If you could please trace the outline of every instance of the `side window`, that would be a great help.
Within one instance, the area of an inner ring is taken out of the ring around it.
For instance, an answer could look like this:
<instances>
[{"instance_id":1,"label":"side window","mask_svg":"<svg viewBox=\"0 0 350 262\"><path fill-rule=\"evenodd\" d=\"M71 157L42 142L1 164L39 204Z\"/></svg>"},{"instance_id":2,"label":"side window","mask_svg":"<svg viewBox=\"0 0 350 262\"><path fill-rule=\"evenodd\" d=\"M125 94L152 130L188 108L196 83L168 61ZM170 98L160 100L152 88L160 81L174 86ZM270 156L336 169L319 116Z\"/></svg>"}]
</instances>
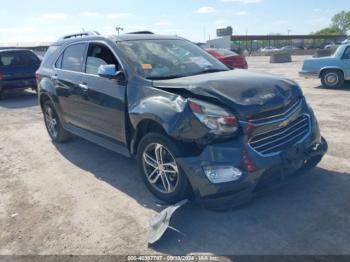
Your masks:
<instances>
[{"instance_id":1,"label":"side window","mask_svg":"<svg viewBox=\"0 0 350 262\"><path fill-rule=\"evenodd\" d=\"M33 53L29 51L23 51L21 54L22 58L26 65L33 65L40 64L41 62L39 58Z\"/></svg>"},{"instance_id":2,"label":"side window","mask_svg":"<svg viewBox=\"0 0 350 262\"><path fill-rule=\"evenodd\" d=\"M108 65L113 64L116 66L116 70L118 70L119 66L118 67L118 62L114 55L108 47L102 44L97 43L93 43L89 45L86 62L86 73L91 74L97 75L98 73L98 68L102 65Z\"/></svg>"},{"instance_id":3,"label":"side window","mask_svg":"<svg viewBox=\"0 0 350 262\"><path fill-rule=\"evenodd\" d=\"M345 51L344 50L343 59L350 59L350 47L347 47Z\"/></svg>"},{"instance_id":4,"label":"side window","mask_svg":"<svg viewBox=\"0 0 350 262\"><path fill-rule=\"evenodd\" d=\"M85 51L85 44L76 44L68 47L64 52L62 60L62 64L61 68L65 70L80 72L81 72Z\"/></svg>"},{"instance_id":5,"label":"side window","mask_svg":"<svg viewBox=\"0 0 350 262\"><path fill-rule=\"evenodd\" d=\"M53 62L55 58L53 55L59 50L60 46L50 46L48 50L46 52L43 58L43 62L42 66L45 68L50 67Z\"/></svg>"},{"instance_id":6,"label":"side window","mask_svg":"<svg viewBox=\"0 0 350 262\"><path fill-rule=\"evenodd\" d=\"M63 55L62 53L59 58L57 60L55 64L55 67L61 69L62 65L62 61Z\"/></svg>"}]
</instances>

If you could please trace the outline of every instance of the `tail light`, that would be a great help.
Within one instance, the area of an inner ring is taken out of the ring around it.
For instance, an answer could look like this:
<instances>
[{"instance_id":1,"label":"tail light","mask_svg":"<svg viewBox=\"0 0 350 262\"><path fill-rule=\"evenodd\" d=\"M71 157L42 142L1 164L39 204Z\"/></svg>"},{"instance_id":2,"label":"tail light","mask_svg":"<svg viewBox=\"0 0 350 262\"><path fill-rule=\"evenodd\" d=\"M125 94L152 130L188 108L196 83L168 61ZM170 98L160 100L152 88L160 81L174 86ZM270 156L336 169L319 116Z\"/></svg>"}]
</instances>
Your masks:
<instances>
[{"instance_id":1,"label":"tail light","mask_svg":"<svg viewBox=\"0 0 350 262\"><path fill-rule=\"evenodd\" d=\"M0 75L0 80L3 80L3 76L1 72Z\"/></svg>"},{"instance_id":2,"label":"tail light","mask_svg":"<svg viewBox=\"0 0 350 262\"><path fill-rule=\"evenodd\" d=\"M40 80L40 76L38 72L38 70L35 74L35 77L38 82Z\"/></svg>"}]
</instances>

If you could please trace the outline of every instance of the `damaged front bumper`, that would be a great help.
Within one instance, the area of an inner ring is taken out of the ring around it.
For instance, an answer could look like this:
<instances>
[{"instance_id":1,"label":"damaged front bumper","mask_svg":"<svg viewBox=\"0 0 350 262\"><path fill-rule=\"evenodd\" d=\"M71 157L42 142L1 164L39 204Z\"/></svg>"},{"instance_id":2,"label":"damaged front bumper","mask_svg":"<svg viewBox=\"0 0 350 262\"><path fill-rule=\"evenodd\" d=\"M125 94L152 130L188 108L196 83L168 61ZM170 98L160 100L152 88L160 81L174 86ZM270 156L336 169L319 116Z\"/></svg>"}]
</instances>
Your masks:
<instances>
[{"instance_id":1,"label":"damaged front bumper","mask_svg":"<svg viewBox=\"0 0 350 262\"><path fill-rule=\"evenodd\" d=\"M321 137L319 131L316 120L311 122L313 122L310 133L301 141L291 148L275 155L267 156L263 156L254 151L245 141L243 138L217 144L208 145L199 156L182 158L178 159L180 166L187 175L193 189L195 201L206 208L218 210L223 210L237 206L248 201L268 183L277 184L287 178L293 177L308 167L317 165L327 151L328 147L326 140ZM217 167L218 166L231 166L243 172L237 181L214 184L209 180L204 171L207 166ZM251 161L254 165L254 170L252 170L245 165L243 159L244 154L248 154Z\"/></svg>"}]
</instances>

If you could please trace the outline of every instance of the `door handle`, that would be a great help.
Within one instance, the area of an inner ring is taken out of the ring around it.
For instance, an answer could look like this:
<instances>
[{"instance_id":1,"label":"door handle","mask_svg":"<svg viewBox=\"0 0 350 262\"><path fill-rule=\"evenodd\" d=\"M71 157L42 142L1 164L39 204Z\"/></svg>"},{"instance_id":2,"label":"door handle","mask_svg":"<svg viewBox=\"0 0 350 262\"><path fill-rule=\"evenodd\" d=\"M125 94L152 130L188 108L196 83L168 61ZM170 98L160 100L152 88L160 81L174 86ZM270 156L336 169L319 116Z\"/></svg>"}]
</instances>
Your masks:
<instances>
[{"instance_id":1,"label":"door handle","mask_svg":"<svg viewBox=\"0 0 350 262\"><path fill-rule=\"evenodd\" d=\"M58 76L57 75L53 75L52 77L51 75L51 79L54 80L58 80Z\"/></svg>"},{"instance_id":2,"label":"door handle","mask_svg":"<svg viewBox=\"0 0 350 262\"><path fill-rule=\"evenodd\" d=\"M85 83L81 83L80 82L79 87L85 91L87 91L89 89L87 84Z\"/></svg>"}]
</instances>

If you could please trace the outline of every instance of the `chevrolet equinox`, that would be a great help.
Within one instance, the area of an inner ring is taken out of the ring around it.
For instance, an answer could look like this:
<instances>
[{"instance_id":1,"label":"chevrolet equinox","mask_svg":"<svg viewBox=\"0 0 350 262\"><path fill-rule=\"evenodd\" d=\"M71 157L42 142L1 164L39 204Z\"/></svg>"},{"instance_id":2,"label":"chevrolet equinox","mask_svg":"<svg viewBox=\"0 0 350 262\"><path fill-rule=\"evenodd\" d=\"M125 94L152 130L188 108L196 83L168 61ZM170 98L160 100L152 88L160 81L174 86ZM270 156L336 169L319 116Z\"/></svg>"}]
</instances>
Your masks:
<instances>
[{"instance_id":1,"label":"chevrolet equinox","mask_svg":"<svg viewBox=\"0 0 350 262\"><path fill-rule=\"evenodd\" d=\"M196 45L180 37L155 35L147 32L122 35L108 38L90 33L71 35L60 39L49 48L37 73L38 94L47 130L54 143L64 142L73 134L129 157L137 159L139 170L149 190L159 199L168 203L173 203L190 197L208 208L225 208L247 201L258 191L266 186L311 169L319 163L327 150L327 144L320 134L318 123L298 84L282 77L251 72L244 70L229 70L226 66Z\"/></svg>"}]
</instances>

